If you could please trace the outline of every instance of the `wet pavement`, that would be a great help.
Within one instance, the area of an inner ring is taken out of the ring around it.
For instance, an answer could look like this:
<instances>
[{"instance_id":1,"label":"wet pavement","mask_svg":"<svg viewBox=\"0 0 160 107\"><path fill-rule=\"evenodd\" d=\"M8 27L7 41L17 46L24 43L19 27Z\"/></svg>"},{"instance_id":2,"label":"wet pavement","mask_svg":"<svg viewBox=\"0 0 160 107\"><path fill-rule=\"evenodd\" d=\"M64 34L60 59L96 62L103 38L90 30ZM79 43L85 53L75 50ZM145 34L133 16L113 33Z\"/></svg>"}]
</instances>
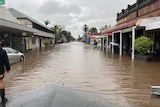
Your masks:
<instances>
[{"instance_id":1,"label":"wet pavement","mask_svg":"<svg viewBox=\"0 0 160 107\"><path fill-rule=\"evenodd\" d=\"M28 92L24 94L15 96L10 99L10 103L9 101L6 105L8 107L118 107L118 106L105 100L105 99L98 96L92 93L87 92L73 89L69 88L62 86L64 87L57 85L49 85L51 86L47 86L44 88L38 89L31 92Z\"/></svg>"},{"instance_id":2,"label":"wet pavement","mask_svg":"<svg viewBox=\"0 0 160 107\"><path fill-rule=\"evenodd\" d=\"M159 68L160 62L156 61L152 62L146 62L135 60L136 61L131 61L130 57L123 55L120 59L119 55L114 55L98 50L100 49L95 49L91 46L86 44L77 42L72 42L74 43L69 43L57 45L53 48L49 48L45 49L45 48L39 51L33 50L32 52L26 53L26 59L24 63L19 63L12 65L12 69L10 73L5 75L6 93L9 98L18 94L22 94L26 92L36 90L44 87L51 84L57 84L60 86L71 87L69 88L81 90L96 94L102 97L111 102L123 107L160 107L159 98L153 98L151 95L151 86L160 85L160 72Z\"/></svg>"}]
</instances>

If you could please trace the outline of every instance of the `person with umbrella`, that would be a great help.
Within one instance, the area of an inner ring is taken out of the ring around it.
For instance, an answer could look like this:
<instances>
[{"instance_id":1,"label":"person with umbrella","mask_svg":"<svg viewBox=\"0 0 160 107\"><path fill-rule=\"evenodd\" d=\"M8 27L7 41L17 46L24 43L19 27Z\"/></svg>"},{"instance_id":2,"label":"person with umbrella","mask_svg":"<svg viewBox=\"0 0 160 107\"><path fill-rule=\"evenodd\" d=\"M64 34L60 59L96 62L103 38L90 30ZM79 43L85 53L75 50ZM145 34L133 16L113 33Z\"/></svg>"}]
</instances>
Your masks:
<instances>
[{"instance_id":1,"label":"person with umbrella","mask_svg":"<svg viewBox=\"0 0 160 107\"><path fill-rule=\"evenodd\" d=\"M10 66L8 57L6 51L3 49L4 43L2 39L0 39L0 93L2 101L2 105L6 103L7 101L7 99L5 97L5 89L3 81L5 70L5 68L8 73L10 70Z\"/></svg>"}]
</instances>

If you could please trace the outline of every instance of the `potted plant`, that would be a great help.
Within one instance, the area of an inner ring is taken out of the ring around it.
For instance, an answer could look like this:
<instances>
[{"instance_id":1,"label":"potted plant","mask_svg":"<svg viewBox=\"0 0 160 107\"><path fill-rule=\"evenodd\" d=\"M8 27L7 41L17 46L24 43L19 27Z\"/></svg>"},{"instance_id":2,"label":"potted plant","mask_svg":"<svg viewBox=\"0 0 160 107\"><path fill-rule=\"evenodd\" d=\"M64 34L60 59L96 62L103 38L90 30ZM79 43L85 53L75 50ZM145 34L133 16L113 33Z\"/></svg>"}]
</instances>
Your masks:
<instances>
[{"instance_id":1,"label":"potted plant","mask_svg":"<svg viewBox=\"0 0 160 107\"><path fill-rule=\"evenodd\" d=\"M96 40L94 40L94 45L97 45L98 44Z\"/></svg>"},{"instance_id":2,"label":"potted plant","mask_svg":"<svg viewBox=\"0 0 160 107\"><path fill-rule=\"evenodd\" d=\"M134 42L135 46L135 49L139 54L136 55L136 58L146 61L151 61L152 59L152 58L151 54L148 54L148 53L151 49L154 43L154 41L149 38L144 36L141 36L136 39L135 40L135 44Z\"/></svg>"},{"instance_id":3,"label":"potted plant","mask_svg":"<svg viewBox=\"0 0 160 107\"><path fill-rule=\"evenodd\" d=\"M47 48L48 47L50 43L48 42L44 42L45 47Z\"/></svg>"}]
</instances>

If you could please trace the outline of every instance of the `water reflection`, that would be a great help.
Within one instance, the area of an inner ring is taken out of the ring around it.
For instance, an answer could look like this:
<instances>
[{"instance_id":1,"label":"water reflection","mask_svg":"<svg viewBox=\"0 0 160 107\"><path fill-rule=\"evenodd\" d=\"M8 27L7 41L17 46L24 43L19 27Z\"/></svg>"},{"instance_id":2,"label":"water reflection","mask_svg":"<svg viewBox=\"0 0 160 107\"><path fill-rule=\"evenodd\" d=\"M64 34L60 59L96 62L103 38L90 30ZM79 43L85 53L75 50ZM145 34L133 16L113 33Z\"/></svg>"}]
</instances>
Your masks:
<instances>
[{"instance_id":1,"label":"water reflection","mask_svg":"<svg viewBox=\"0 0 160 107\"><path fill-rule=\"evenodd\" d=\"M148 63L140 61L132 61L129 57L124 55L120 59L119 55L114 55L102 52L98 49L94 49L92 46L81 43L75 42L73 43L69 43L57 45L55 46L57 47L44 49L38 51L34 50L30 53L26 53L26 59L24 63L21 63L12 65L12 69L10 73L6 76L5 80L7 92L8 95L12 95L18 93L25 92L25 91L37 89L46 85L54 83L71 87L82 90L93 92L98 94L115 103L115 102L123 107L156 107L160 106L159 100L158 98L151 99L151 92L150 85L160 85L160 81L159 62L150 62Z\"/></svg>"}]
</instances>

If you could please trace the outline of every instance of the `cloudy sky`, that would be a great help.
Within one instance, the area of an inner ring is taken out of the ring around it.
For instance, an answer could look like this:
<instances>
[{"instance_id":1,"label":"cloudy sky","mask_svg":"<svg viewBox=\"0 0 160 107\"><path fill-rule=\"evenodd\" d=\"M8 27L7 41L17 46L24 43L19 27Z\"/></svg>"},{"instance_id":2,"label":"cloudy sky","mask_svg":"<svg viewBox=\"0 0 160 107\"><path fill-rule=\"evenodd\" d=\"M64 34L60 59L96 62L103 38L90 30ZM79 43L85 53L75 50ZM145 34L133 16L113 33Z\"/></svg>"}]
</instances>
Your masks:
<instances>
[{"instance_id":1,"label":"cloudy sky","mask_svg":"<svg viewBox=\"0 0 160 107\"><path fill-rule=\"evenodd\" d=\"M14 8L25 14L42 23L43 25L45 20L49 20L51 22L49 26L52 26L57 24L60 25L64 26L66 30L71 31L73 37L77 38L79 36L77 35L83 36L83 31L82 29L84 24L86 24L90 27L88 28L95 27L98 29L106 25L114 25L116 22L116 16L117 12L121 12L122 9L126 9L128 4L133 4L137 1L135 0L5 0L5 6L8 8Z\"/></svg>"}]
</instances>

